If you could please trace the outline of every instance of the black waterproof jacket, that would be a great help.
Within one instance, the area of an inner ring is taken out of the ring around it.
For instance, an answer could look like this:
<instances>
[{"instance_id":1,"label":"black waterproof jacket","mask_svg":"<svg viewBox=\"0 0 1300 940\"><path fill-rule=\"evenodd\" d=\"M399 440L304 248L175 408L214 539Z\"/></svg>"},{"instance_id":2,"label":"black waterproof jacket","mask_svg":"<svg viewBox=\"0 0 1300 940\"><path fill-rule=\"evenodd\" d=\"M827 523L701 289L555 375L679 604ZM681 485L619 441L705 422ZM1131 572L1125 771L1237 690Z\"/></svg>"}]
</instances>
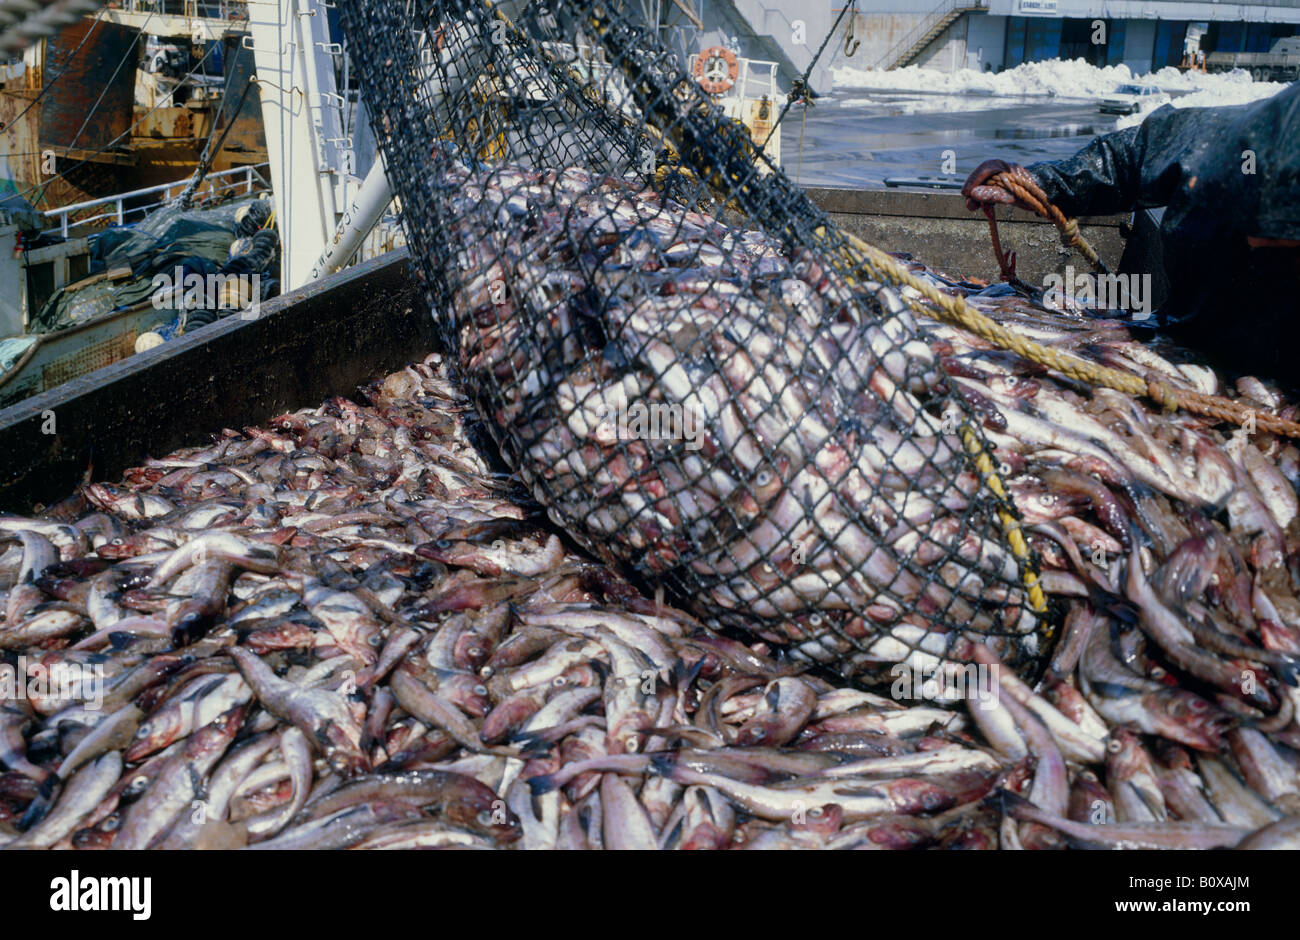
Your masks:
<instances>
[{"instance_id":1,"label":"black waterproof jacket","mask_svg":"<svg viewBox=\"0 0 1300 940\"><path fill-rule=\"evenodd\" d=\"M1069 159L1027 167L1050 198L1069 216L1117 213L1142 208L1166 207L1161 226L1163 257L1171 292L1157 314L1159 324L1175 337L1235 371L1264 372L1288 385L1300 386L1300 249L1249 246L1248 237L1300 240L1300 82L1268 99L1243 106L1177 109L1162 106L1137 126L1100 137Z\"/></svg>"}]
</instances>

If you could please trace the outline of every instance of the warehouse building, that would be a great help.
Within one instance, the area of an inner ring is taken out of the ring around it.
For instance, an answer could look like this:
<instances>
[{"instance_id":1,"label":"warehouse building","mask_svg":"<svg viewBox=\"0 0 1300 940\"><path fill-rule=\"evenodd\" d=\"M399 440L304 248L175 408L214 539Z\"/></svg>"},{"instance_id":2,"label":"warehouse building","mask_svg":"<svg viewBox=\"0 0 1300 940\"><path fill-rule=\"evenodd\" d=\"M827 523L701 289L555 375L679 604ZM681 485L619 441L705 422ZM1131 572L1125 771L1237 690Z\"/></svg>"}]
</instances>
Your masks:
<instances>
[{"instance_id":1,"label":"warehouse building","mask_svg":"<svg viewBox=\"0 0 1300 940\"><path fill-rule=\"evenodd\" d=\"M1179 0L946 0L931 9L918 11L915 0L858 0L856 14L844 28L858 48L849 60L842 42L834 63L863 68L892 68L913 64L949 71L965 67L995 72L1031 61L1082 58L1098 66L1124 64L1138 74L1181 63L1189 48L1207 52L1266 52L1277 38L1300 34L1300 0L1254 0L1248 3L1186 2Z\"/></svg>"}]
</instances>

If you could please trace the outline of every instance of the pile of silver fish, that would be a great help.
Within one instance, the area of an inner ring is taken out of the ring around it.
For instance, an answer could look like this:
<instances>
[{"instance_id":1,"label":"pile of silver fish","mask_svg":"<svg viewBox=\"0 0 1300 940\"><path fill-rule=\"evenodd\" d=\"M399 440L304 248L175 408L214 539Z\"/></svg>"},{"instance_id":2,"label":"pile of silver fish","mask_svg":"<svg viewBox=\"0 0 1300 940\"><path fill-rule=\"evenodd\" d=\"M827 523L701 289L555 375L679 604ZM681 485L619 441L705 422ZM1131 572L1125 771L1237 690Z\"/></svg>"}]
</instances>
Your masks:
<instances>
[{"instance_id":1,"label":"pile of silver fish","mask_svg":"<svg viewBox=\"0 0 1300 940\"><path fill-rule=\"evenodd\" d=\"M959 629L995 635L998 652L1034 654L1038 622L1025 601L1022 576L957 434L960 422L941 412L943 373L902 296L883 284L856 284L856 292L811 250L787 250L763 232L729 227L656 193L573 168L550 172L506 165L473 172L453 167L439 188L450 204L440 215L456 254L447 261L462 373L487 403L510 460L554 521L592 551L648 582L667 584L709 623L741 627L793 648L796 655L859 676L901 660L935 666L960 637Z\"/></svg>"},{"instance_id":2,"label":"pile of silver fish","mask_svg":"<svg viewBox=\"0 0 1300 940\"><path fill-rule=\"evenodd\" d=\"M1084 387L952 327L927 321L925 327L949 380L983 421L996 458L1043 565L1044 586L1064 612L1062 631L1035 703L1013 693L994 708L971 710L986 738L1003 756L1032 755L1037 768L1028 801L1011 809L1026 848L1048 836L1094 842L1145 845L1237 844L1244 832L1269 827L1248 845L1295 845L1300 807L1300 687L1300 525L1297 521L1300 457L1296 442L1244 427L1233 430L1187 412L1170 414L1112 391ZM1257 412L1294 420L1300 409L1276 388L1251 376L1226 385L1216 372L1168 344L1136 341L1124 319L1110 319L1060 293L1029 298L1003 284L987 287L955 281L913 262L913 270L1025 336L1099 363L1203 393L1232 396ZM1030 722L1020 706L1028 706L1041 721Z\"/></svg>"},{"instance_id":3,"label":"pile of silver fish","mask_svg":"<svg viewBox=\"0 0 1300 940\"><path fill-rule=\"evenodd\" d=\"M1199 536L1219 551L1208 573L1173 551L1155 573L1088 568L1063 514L1036 524L1062 546L1052 586L1073 605L1048 679L1032 690L980 643L964 650L983 677L960 687L963 702L905 683L885 695L838 686L764 647L723 636L571 551L543 527L466 441L469 406L435 355L366 390L367 405L339 398L135 467L118 485L94 484L36 518L0 517L0 579L5 620L0 628L0 844L7 848L979 848L1272 846L1295 844L1297 775L1292 687L1273 689L1274 656L1241 637L1196 644L1197 656L1254 670L1257 698L1210 688L1165 648L1160 620L1243 618L1280 592L1257 571L1258 597L1240 595L1258 557L1232 528ZM1032 382L1020 405L1066 388L951 336L937 341L944 356L1008 367L986 390ZM1077 520L1105 531L1111 520L1052 483ZM1287 636L1288 620L1252 614L1264 637ZM1129 533L1136 559L1156 553L1138 531ZM1021 435L1019 459L1048 459ZM1141 602L1125 608L1129 579ZM1190 421L1143 413L1153 423Z\"/></svg>"},{"instance_id":4,"label":"pile of silver fish","mask_svg":"<svg viewBox=\"0 0 1300 940\"><path fill-rule=\"evenodd\" d=\"M117 484L95 483L36 518L0 517L0 583L4 588L0 651L0 842L8 848L493 848L909 847L927 845L996 846L999 810L980 801L1024 771L980 744L960 711L836 687L642 595L606 568L573 554L511 498L513 483L492 472L466 441L466 403L434 356L367 389L369 405L338 398L143 464Z\"/></svg>"}]
</instances>

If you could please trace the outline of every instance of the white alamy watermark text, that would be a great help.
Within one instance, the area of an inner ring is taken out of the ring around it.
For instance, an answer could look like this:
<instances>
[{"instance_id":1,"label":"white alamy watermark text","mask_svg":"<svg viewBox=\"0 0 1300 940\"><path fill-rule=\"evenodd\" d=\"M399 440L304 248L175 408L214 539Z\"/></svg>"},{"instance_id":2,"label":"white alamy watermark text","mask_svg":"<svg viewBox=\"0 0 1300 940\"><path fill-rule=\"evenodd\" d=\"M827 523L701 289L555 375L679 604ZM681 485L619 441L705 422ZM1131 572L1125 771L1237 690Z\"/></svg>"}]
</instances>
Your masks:
<instances>
[{"instance_id":1,"label":"white alamy watermark text","mask_svg":"<svg viewBox=\"0 0 1300 940\"><path fill-rule=\"evenodd\" d=\"M205 275L195 272L187 273L178 265L173 272L161 272L155 275L152 282L152 302L155 309L172 309L217 311L224 310L239 310L243 319L255 319L259 316L262 291L261 274L219 273Z\"/></svg>"}]
</instances>

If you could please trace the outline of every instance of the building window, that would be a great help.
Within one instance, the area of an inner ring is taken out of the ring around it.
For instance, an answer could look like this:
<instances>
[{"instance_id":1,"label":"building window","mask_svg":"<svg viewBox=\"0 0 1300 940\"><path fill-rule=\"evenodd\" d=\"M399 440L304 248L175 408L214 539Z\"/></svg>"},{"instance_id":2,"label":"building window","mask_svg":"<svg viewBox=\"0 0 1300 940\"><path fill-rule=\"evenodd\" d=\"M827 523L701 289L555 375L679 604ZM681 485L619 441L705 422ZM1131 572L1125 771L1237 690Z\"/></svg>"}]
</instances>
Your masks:
<instances>
[{"instance_id":1,"label":"building window","mask_svg":"<svg viewBox=\"0 0 1300 940\"><path fill-rule=\"evenodd\" d=\"M1025 61L1042 61L1059 57L1061 32L1064 21L1058 18L1043 18L1035 17L1028 24L1025 42Z\"/></svg>"},{"instance_id":2,"label":"building window","mask_svg":"<svg viewBox=\"0 0 1300 940\"><path fill-rule=\"evenodd\" d=\"M1106 21L1106 37L1108 41L1105 45L1093 43L1094 27L1094 19L1082 18L1066 18L1063 23L1060 34L1059 57L1064 60L1083 59L1096 67L1106 64L1106 55L1110 40L1113 21Z\"/></svg>"},{"instance_id":3,"label":"building window","mask_svg":"<svg viewBox=\"0 0 1300 940\"><path fill-rule=\"evenodd\" d=\"M1122 63L1124 58L1127 27L1127 20L1107 20L1107 42L1105 46L1105 65L1117 65Z\"/></svg>"}]
</instances>

